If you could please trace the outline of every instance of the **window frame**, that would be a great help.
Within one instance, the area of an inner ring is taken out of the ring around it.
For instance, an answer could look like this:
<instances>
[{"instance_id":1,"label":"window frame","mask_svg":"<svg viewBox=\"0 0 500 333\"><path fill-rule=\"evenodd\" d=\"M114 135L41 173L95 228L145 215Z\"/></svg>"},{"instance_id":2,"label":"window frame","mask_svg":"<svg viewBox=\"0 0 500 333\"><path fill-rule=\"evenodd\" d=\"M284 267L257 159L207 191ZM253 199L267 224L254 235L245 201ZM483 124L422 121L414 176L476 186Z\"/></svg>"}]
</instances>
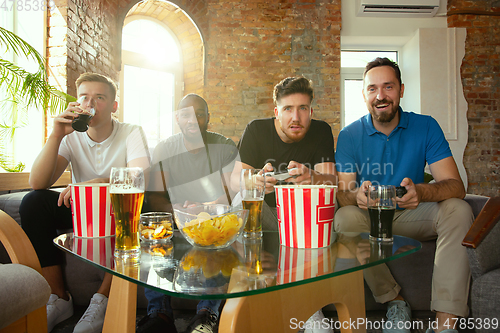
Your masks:
<instances>
[{"instance_id":1,"label":"window frame","mask_svg":"<svg viewBox=\"0 0 500 333\"><path fill-rule=\"evenodd\" d=\"M120 83L120 87L125 87L124 76L124 70L126 65L141 68L174 74L174 95L172 99L172 110L175 111L178 104L183 97L184 89L184 60L181 45L176 34L164 23L154 18L143 15L131 15L125 19L123 27L132 22L138 20L145 20L152 21L162 27L170 34L177 46L179 53L179 62L171 63L167 64L163 63L161 64L148 61L145 56L139 53L121 49L121 60ZM120 93L119 102L121 112L119 112L118 117L119 121L123 122L125 111L124 93ZM175 133L176 127L174 112L172 112L172 117L171 121L172 127L172 133Z\"/></svg>"}]
</instances>

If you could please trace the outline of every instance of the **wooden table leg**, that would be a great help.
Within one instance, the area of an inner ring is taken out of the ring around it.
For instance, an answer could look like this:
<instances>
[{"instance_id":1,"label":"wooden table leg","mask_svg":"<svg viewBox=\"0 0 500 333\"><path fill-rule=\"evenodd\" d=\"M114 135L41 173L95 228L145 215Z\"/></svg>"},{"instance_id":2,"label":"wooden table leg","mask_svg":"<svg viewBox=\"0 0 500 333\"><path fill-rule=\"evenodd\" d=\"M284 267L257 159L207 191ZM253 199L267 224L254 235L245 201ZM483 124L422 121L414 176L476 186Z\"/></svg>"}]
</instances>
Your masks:
<instances>
[{"instance_id":1,"label":"wooden table leg","mask_svg":"<svg viewBox=\"0 0 500 333\"><path fill-rule=\"evenodd\" d=\"M137 295L137 285L124 279L114 276L113 275L111 286L103 329L102 333L131 333L135 332Z\"/></svg>"},{"instance_id":2,"label":"wooden table leg","mask_svg":"<svg viewBox=\"0 0 500 333\"><path fill-rule=\"evenodd\" d=\"M277 333L299 331L299 323L303 324L316 311L329 304L335 304L339 319L337 325L341 324L341 332L346 333L359 332L363 333L367 331L364 325L357 325L357 319L364 320L366 316L365 312L363 274L361 270L351 273L315 282L262 294L240 298L228 299L222 311L219 328L219 332L270 332Z\"/></svg>"}]
</instances>

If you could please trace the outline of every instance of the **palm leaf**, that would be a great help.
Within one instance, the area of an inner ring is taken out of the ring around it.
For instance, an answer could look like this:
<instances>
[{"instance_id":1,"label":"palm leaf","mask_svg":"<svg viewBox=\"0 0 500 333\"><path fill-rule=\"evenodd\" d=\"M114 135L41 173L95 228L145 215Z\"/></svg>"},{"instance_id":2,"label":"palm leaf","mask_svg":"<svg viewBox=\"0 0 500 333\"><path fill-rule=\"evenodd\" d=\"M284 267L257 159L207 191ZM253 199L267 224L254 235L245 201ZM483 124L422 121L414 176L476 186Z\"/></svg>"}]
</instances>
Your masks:
<instances>
[{"instance_id":1,"label":"palm leaf","mask_svg":"<svg viewBox=\"0 0 500 333\"><path fill-rule=\"evenodd\" d=\"M0 56L0 87L3 97L0 102L4 115L4 119L9 120L10 124L0 124L0 136L3 144L5 139L12 139L15 129L26 123L28 108L33 107L44 112L46 109L48 114L57 114L63 112L69 102L76 100L75 98L51 86L48 82L45 60L39 52L28 43L18 36L10 31L0 27L0 49L6 52L12 52L18 57L23 57L29 60L35 61L38 66L37 72L33 73L27 71L21 67L7 60ZM5 150L3 145L0 145L0 167L9 164L8 159L3 153Z\"/></svg>"}]
</instances>

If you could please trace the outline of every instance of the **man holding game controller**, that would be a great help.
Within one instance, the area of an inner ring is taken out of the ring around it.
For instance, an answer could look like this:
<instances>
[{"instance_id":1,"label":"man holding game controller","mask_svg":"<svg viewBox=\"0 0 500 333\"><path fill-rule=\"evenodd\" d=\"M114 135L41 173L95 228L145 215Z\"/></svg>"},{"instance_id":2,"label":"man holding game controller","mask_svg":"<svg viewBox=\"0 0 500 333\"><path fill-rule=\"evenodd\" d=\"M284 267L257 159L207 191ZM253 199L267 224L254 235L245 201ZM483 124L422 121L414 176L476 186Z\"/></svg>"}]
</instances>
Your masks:
<instances>
[{"instance_id":1,"label":"man holding game controller","mask_svg":"<svg viewBox=\"0 0 500 333\"><path fill-rule=\"evenodd\" d=\"M473 216L470 206L462 200L466 193L448 144L438 123L431 117L403 111L398 104L404 92L399 65L386 58L378 58L367 64L364 74L363 96L369 113L342 130L339 135L336 154L339 182L338 202L342 206L335 214L335 230L345 232L370 232L366 193L371 183L404 187L396 199L399 208L394 215L393 233L422 240L437 239L437 244L432 283L432 293L431 310L435 311L438 327L435 332L458 332L445 324L453 326L455 318L468 316L467 304L470 273L466 251L461 242L472 224ZM365 279L373 293L375 300L380 303L388 303L387 320L382 332L411 332L404 324L411 321L411 310L409 304L400 295L401 288L395 281L386 265L379 265L364 271ZM424 168L427 163L436 183L424 184Z\"/></svg>"},{"instance_id":2,"label":"man holding game controller","mask_svg":"<svg viewBox=\"0 0 500 333\"><path fill-rule=\"evenodd\" d=\"M251 169L262 168L266 174L273 172L276 177L270 174L266 179L266 190L265 203L262 208L263 214L263 229L272 230L277 230L276 203L274 187L278 182L278 178L283 181L295 184L329 184L336 185L337 181L334 156L334 141L330 126L324 121L312 119L312 111L313 89L309 80L303 77L290 77L283 80L274 87L273 99L276 106L274 110L275 117L270 118L253 120L247 126L239 142L239 147L241 162L237 162L231 177L231 184L234 191L239 191L239 180L241 169ZM320 321L324 318L320 310L309 320ZM329 332L332 330L314 330L314 332Z\"/></svg>"}]
</instances>

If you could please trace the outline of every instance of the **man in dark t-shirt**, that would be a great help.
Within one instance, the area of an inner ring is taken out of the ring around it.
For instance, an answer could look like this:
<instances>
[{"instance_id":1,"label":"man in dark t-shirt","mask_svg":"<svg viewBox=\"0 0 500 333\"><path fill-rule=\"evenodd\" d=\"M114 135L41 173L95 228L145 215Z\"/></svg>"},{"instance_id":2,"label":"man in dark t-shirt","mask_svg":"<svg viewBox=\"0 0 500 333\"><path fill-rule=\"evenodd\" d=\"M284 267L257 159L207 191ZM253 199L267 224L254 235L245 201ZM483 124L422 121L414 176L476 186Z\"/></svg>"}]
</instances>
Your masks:
<instances>
[{"instance_id":1,"label":"man in dark t-shirt","mask_svg":"<svg viewBox=\"0 0 500 333\"><path fill-rule=\"evenodd\" d=\"M334 141L330 126L324 121L312 119L312 111L313 89L309 80L303 77L290 77L283 80L275 86L273 97L276 106L274 110L275 117L251 121L247 126L238 145L241 161L235 163L235 168L231 176L231 183L233 190L238 191L241 169L251 169L262 168L266 172L272 172L279 173L289 171L291 177L283 181L295 184L328 184L337 185L337 180L334 156ZM262 219L264 229L277 229L278 223L276 216L276 202L274 188L278 181L273 177L266 177L266 193ZM325 318L320 310L308 319L305 327L320 327ZM306 332L334 332L331 330L313 329Z\"/></svg>"},{"instance_id":2,"label":"man in dark t-shirt","mask_svg":"<svg viewBox=\"0 0 500 333\"><path fill-rule=\"evenodd\" d=\"M241 163L237 163L232 176L233 190L237 189L241 169L263 168L267 172L281 173L293 168L298 168L290 171L290 175L296 176L296 178L289 178L284 181L296 184L337 184L334 155L334 141L330 126L324 121L312 119L312 111L313 89L309 80L303 77L290 77L283 80L275 86L273 97L276 106L274 110L275 117L264 119L253 120L247 126L238 145L240 152ZM272 177L266 177L266 195L265 200L269 207L276 207L274 188L278 181Z\"/></svg>"}]
</instances>

